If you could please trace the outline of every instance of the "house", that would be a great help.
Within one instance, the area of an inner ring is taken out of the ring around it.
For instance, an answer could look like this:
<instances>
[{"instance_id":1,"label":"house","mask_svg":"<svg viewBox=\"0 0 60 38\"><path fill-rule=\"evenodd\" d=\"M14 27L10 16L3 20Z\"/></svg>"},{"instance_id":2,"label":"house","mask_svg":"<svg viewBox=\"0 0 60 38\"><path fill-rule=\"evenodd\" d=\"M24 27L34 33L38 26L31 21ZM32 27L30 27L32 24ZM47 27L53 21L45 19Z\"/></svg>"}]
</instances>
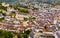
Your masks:
<instances>
[{"instance_id":1,"label":"house","mask_svg":"<svg viewBox=\"0 0 60 38\"><path fill-rule=\"evenodd\" d=\"M35 4L34 6L35 8L39 8L39 5Z\"/></svg>"},{"instance_id":2,"label":"house","mask_svg":"<svg viewBox=\"0 0 60 38\"><path fill-rule=\"evenodd\" d=\"M11 21L12 20L11 16L5 16L5 20Z\"/></svg>"},{"instance_id":3,"label":"house","mask_svg":"<svg viewBox=\"0 0 60 38\"><path fill-rule=\"evenodd\" d=\"M14 8L8 7L7 10L9 12L15 11Z\"/></svg>"},{"instance_id":4,"label":"house","mask_svg":"<svg viewBox=\"0 0 60 38\"><path fill-rule=\"evenodd\" d=\"M20 24L20 22L16 20L15 20L12 22L16 25Z\"/></svg>"},{"instance_id":5,"label":"house","mask_svg":"<svg viewBox=\"0 0 60 38\"><path fill-rule=\"evenodd\" d=\"M3 2L2 5L2 6L7 7L9 7L9 4L7 4Z\"/></svg>"},{"instance_id":6,"label":"house","mask_svg":"<svg viewBox=\"0 0 60 38\"><path fill-rule=\"evenodd\" d=\"M4 17L2 13L0 13L0 18L3 18Z\"/></svg>"},{"instance_id":7,"label":"house","mask_svg":"<svg viewBox=\"0 0 60 38\"><path fill-rule=\"evenodd\" d=\"M50 11L55 13L56 12L60 11L60 9L56 8L51 8Z\"/></svg>"},{"instance_id":8,"label":"house","mask_svg":"<svg viewBox=\"0 0 60 38\"><path fill-rule=\"evenodd\" d=\"M29 18L29 16L27 15L16 14L16 16L15 17L19 20L24 20L24 18Z\"/></svg>"},{"instance_id":9,"label":"house","mask_svg":"<svg viewBox=\"0 0 60 38\"><path fill-rule=\"evenodd\" d=\"M19 20L24 20L24 16L22 15L16 14L16 18Z\"/></svg>"},{"instance_id":10,"label":"house","mask_svg":"<svg viewBox=\"0 0 60 38\"><path fill-rule=\"evenodd\" d=\"M0 23L0 29L4 29L5 27L6 26L2 23Z\"/></svg>"},{"instance_id":11,"label":"house","mask_svg":"<svg viewBox=\"0 0 60 38\"><path fill-rule=\"evenodd\" d=\"M23 21L23 26L27 27L26 26L28 25L26 20L24 23Z\"/></svg>"}]
</instances>

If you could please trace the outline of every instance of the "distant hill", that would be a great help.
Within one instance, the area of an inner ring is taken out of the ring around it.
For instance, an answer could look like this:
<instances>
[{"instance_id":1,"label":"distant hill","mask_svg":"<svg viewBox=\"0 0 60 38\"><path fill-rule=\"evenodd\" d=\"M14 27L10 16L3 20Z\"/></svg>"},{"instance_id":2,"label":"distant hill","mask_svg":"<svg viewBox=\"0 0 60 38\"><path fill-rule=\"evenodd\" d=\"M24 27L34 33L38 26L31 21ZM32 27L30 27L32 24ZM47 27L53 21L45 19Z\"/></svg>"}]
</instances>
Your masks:
<instances>
[{"instance_id":1,"label":"distant hill","mask_svg":"<svg viewBox=\"0 0 60 38\"><path fill-rule=\"evenodd\" d=\"M0 0L0 2L12 3L12 2L19 1L17 0Z\"/></svg>"},{"instance_id":2,"label":"distant hill","mask_svg":"<svg viewBox=\"0 0 60 38\"><path fill-rule=\"evenodd\" d=\"M30 2L36 1L40 3L41 2L49 2L60 1L60 0L0 0L0 2L12 3L18 1L25 2L27 2L32 1Z\"/></svg>"}]
</instances>

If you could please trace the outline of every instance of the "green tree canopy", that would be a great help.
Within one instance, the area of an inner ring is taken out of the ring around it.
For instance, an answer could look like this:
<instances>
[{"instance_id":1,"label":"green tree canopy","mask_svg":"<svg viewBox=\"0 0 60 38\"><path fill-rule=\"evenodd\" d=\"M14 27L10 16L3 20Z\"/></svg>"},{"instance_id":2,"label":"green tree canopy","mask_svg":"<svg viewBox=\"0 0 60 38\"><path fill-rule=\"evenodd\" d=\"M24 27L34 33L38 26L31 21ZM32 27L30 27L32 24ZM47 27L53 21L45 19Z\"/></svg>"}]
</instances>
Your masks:
<instances>
[{"instance_id":1,"label":"green tree canopy","mask_svg":"<svg viewBox=\"0 0 60 38\"><path fill-rule=\"evenodd\" d=\"M7 9L8 8L1 5L0 6L0 10L5 10L6 12Z\"/></svg>"},{"instance_id":2,"label":"green tree canopy","mask_svg":"<svg viewBox=\"0 0 60 38\"><path fill-rule=\"evenodd\" d=\"M9 15L12 16L16 16L16 14L17 13L13 12Z\"/></svg>"}]
</instances>

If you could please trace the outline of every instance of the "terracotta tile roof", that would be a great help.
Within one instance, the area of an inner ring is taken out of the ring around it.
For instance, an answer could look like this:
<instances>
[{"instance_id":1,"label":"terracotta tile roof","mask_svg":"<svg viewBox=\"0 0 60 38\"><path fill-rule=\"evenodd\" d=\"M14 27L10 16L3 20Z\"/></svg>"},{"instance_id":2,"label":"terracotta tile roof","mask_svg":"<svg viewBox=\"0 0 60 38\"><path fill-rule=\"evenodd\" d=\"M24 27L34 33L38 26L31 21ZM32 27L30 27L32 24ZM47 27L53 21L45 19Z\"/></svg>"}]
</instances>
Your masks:
<instances>
[{"instance_id":1,"label":"terracotta tile roof","mask_svg":"<svg viewBox=\"0 0 60 38\"><path fill-rule=\"evenodd\" d=\"M33 27L29 25L27 26L26 27L26 28L30 28Z\"/></svg>"},{"instance_id":2,"label":"terracotta tile roof","mask_svg":"<svg viewBox=\"0 0 60 38\"><path fill-rule=\"evenodd\" d=\"M39 26L43 27L44 24L40 23Z\"/></svg>"},{"instance_id":3,"label":"terracotta tile roof","mask_svg":"<svg viewBox=\"0 0 60 38\"><path fill-rule=\"evenodd\" d=\"M18 28L23 28L24 26L23 25L19 25Z\"/></svg>"},{"instance_id":4,"label":"terracotta tile roof","mask_svg":"<svg viewBox=\"0 0 60 38\"><path fill-rule=\"evenodd\" d=\"M5 25L1 25L1 28L5 28L6 26Z\"/></svg>"},{"instance_id":5,"label":"terracotta tile roof","mask_svg":"<svg viewBox=\"0 0 60 38\"><path fill-rule=\"evenodd\" d=\"M43 32L52 32L52 31L45 29L43 29Z\"/></svg>"},{"instance_id":6,"label":"terracotta tile roof","mask_svg":"<svg viewBox=\"0 0 60 38\"><path fill-rule=\"evenodd\" d=\"M15 29L12 27L7 28L10 30L11 30Z\"/></svg>"}]
</instances>

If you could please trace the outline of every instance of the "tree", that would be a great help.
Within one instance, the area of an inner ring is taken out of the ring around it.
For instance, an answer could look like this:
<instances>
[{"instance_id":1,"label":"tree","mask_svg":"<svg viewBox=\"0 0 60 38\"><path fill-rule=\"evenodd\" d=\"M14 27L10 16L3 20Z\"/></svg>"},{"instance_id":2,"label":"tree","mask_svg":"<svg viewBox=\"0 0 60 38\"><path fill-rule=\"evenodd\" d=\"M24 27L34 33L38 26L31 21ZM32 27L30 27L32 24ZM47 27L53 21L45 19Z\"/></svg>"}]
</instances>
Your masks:
<instances>
[{"instance_id":1,"label":"tree","mask_svg":"<svg viewBox=\"0 0 60 38\"><path fill-rule=\"evenodd\" d=\"M44 29L48 29L48 27L46 26L44 26Z\"/></svg>"},{"instance_id":2,"label":"tree","mask_svg":"<svg viewBox=\"0 0 60 38\"><path fill-rule=\"evenodd\" d=\"M10 32L9 30L8 34L8 38L12 38L16 35L15 34L14 32Z\"/></svg>"},{"instance_id":3,"label":"tree","mask_svg":"<svg viewBox=\"0 0 60 38\"><path fill-rule=\"evenodd\" d=\"M2 34L3 30L0 30L0 37L3 36L3 32Z\"/></svg>"},{"instance_id":4,"label":"tree","mask_svg":"<svg viewBox=\"0 0 60 38\"><path fill-rule=\"evenodd\" d=\"M28 38L29 33L30 35L31 30L20 30L19 35L18 33L18 38ZM24 32L23 33L23 31L24 31Z\"/></svg>"},{"instance_id":5,"label":"tree","mask_svg":"<svg viewBox=\"0 0 60 38\"><path fill-rule=\"evenodd\" d=\"M29 33L30 35L31 30L32 29L28 30L25 30L23 34L23 36L24 38L28 38Z\"/></svg>"},{"instance_id":6,"label":"tree","mask_svg":"<svg viewBox=\"0 0 60 38\"><path fill-rule=\"evenodd\" d=\"M18 33L10 31L2 30L0 30L0 38L12 38L16 36L18 37L16 38L28 38L29 33L30 35L31 30L20 30L20 32ZM24 32L23 33L23 31L24 31Z\"/></svg>"},{"instance_id":7,"label":"tree","mask_svg":"<svg viewBox=\"0 0 60 38\"><path fill-rule=\"evenodd\" d=\"M34 20L37 18L33 17L31 18Z\"/></svg>"},{"instance_id":8,"label":"tree","mask_svg":"<svg viewBox=\"0 0 60 38\"><path fill-rule=\"evenodd\" d=\"M16 7L28 8L28 6L21 4L16 4L15 8Z\"/></svg>"},{"instance_id":9,"label":"tree","mask_svg":"<svg viewBox=\"0 0 60 38\"><path fill-rule=\"evenodd\" d=\"M21 38L21 35L19 34L17 34L17 38Z\"/></svg>"},{"instance_id":10,"label":"tree","mask_svg":"<svg viewBox=\"0 0 60 38\"><path fill-rule=\"evenodd\" d=\"M1 19L0 17L0 21L4 20L4 17L2 17Z\"/></svg>"},{"instance_id":11,"label":"tree","mask_svg":"<svg viewBox=\"0 0 60 38\"><path fill-rule=\"evenodd\" d=\"M12 32L4 30L0 30L0 38L3 36L3 38L13 38L15 35L15 33L11 31Z\"/></svg>"},{"instance_id":12,"label":"tree","mask_svg":"<svg viewBox=\"0 0 60 38\"><path fill-rule=\"evenodd\" d=\"M28 19L29 18L25 18L24 16L24 21L27 21Z\"/></svg>"},{"instance_id":13,"label":"tree","mask_svg":"<svg viewBox=\"0 0 60 38\"><path fill-rule=\"evenodd\" d=\"M0 10L5 10L6 12L7 9L8 8L1 5L0 6Z\"/></svg>"},{"instance_id":14,"label":"tree","mask_svg":"<svg viewBox=\"0 0 60 38\"><path fill-rule=\"evenodd\" d=\"M29 13L28 9L24 8L20 8L19 11L23 13L28 14Z\"/></svg>"},{"instance_id":15,"label":"tree","mask_svg":"<svg viewBox=\"0 0 60 38\"><path fill-rule=\"evenodd\" d=\"M14 16L15 18L16 14L15 11L14 13L13 11L10 15L10 16Z\"/></svg>"}]
</instances>

